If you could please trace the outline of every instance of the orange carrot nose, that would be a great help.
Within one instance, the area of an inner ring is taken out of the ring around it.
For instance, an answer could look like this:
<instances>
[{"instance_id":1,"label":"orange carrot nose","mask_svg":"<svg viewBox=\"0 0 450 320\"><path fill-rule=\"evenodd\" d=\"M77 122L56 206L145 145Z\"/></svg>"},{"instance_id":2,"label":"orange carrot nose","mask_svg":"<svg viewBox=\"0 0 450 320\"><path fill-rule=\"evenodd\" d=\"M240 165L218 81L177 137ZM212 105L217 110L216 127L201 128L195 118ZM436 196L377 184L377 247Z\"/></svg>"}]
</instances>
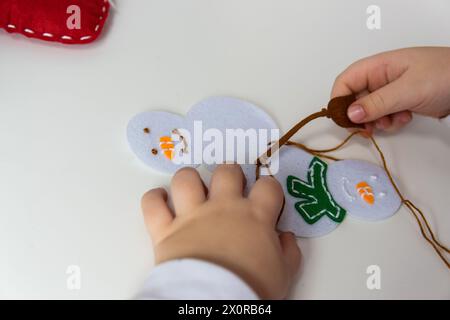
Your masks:
<instances>
[{"instance_id":1,"label":"orange carrot nose","mask_svg":"<svg viewBox=\"0 0 450 320\"><path fill-rule=\"evenodd\" d=\"M372 188L371 187L367 182L363 181L357 184L356 187L358 193L365 202L371 205L373 205L375 200Z\"/></svg>"},{"instance_id":2,"label":"orange carrot nose","mask_svg":"<svg viewBox=\"0 0 450 320\"><path fill-rule=\"evenodd\" d=\"M171 137L167 136L164 136L160 137L160 147L163 152L164 155L170 160L172 160L174 156L174 145L172 141Z\"/></svg>"}]
</instances>

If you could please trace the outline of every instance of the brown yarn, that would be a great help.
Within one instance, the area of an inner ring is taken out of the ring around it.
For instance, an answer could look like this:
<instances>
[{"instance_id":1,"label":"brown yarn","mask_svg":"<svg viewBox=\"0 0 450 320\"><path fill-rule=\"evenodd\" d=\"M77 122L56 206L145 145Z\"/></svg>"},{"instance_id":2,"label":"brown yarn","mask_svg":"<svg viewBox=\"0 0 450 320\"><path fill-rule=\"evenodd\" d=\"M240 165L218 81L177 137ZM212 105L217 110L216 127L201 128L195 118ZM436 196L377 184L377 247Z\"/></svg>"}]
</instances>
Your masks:
<instances>
[{"instance_id":1,"label":"brown yarn","mask_svg":"<svg viewBox=\"0 0 450 320\"><path fill-rule=\"evenodd\" d=\"M322 117L328 117L329 115L327 110L328 109L324 108L320 111L312 114L305 118L299 122L285 134L279 139L277 144L273 144L269 146L268 150L261 156L257 160L257 165L258 167L265 163L261 161L261 157L267 159L271 157L273 153L275 153L282 146L287 143L290 138L304 126L308 123L315 119Z\"/></svg>"},{"instance_id":2,"label":"brown yarn","mask_svg":"<svg viewBox=\"0 0 450 320\"><path fill-rule=\"evenodd\" d=\"M390 171L388 168L384 154L373 136L369 135L368 137L375 147L381 159L384 169L387 174L390 181L396 192L404 205L408 208L415 218L419 226L422 235L426 241L430 243L433 248L445 265L450 269L450 263L444 256L441 251L442 250L447 253L450 253L450 250L444 245L439 242L436 237L426 218L421 209L417 208L410 200L406 199L400 191L394 180ZM321 153L331 152L339 149L353 137L357 134L363 134L367 136L366 132L356 131L351 134L340 144L333 148L321 150L306 148L310 152L319 156L323 156Z\"/></svg>"},{"instance_id":3,"label":"brown yarn","mask_svg":"<svg viewBox=\"0 0 450 320\"><path fill-rule=\"evenodd\" d=\"M337 161L341 159L335 158L337 157L327 155L309 148L303 144L289 140L289 141L286 142L285 145L291 145L301 149L315 156L326 158L330 160Z\"/></svg>"},{"instance_id":4,"label":"brown yarn","mask_svg":"<svg viewBox=\"0 0 450 320\"><path fill-rule=\"evenodd\" d=\"M352 123L347 116L347 109L354 100L354 96L349 96L333 98L328 105L328 109L323 108L321 111L312 114L299 122L284 135L279 140L277 144L271 145L265 153L257 159L256 166L256 180L260 175L260 167L264 166L268 167L265 161L269 158L284 145L291 145L299 148L316 156L325 158L336 161L340 159L325 154L337 150L344 146L351 138L358 134L364 135L370 139L379 154L385 171L391 183L402 202L410 211L415 218L419 226L422 235L430 244L449 270L450 268L450 263L443 254L441 250L445 253L450 253L449 249L438 241L423 212L410 201L403 196L395 182L388 168L384 154L378 144L372 136L363 131L356 131L352 133L338 145L332 148L324 149L312 149L300 143L288 140L305 125L315 119L322 117L326 117L330 118L337 124L342 127L348 128L353 127L361 127ZM260 160L264 158L264 163ZM272 175L269 171L271 177Z\"/></svg>"},{"instance_id":5,"label":"brown yarn","mask_svg":"<svg viewBox=\"0 0 450 320\"><path fill-rule=\"evenodd\" d=\"M353 136L360 133L360 131L356 131L352 133L338 145L332 148L326 149L312 149L300 143L291 141L289 141L284 145L292 145L302 149L305 151L317 156L325 158L336 161L340 160L340 159L324 154L326 153L338 150L339 149L345 145Z\"/></svg>"},{"instance_id":6,"label":"brown yarn","mask_svg":"<svg viewBox=\"0 0 450 320\"><path fill-rule=\"evenodd\" d=\"M304 126L317 118L324 117L330 118L338 125L345 128L359 128L364 127L360 124L355 124L348 118L347 113L348 108L355 100L355 96L352 94L346 96L336 97L330 100L327 107L318 112L314 113L303 119L299 122L280 138L276 144L270 145L267 151L256 160L256 179L258 179L260 174L260 166L267 166L266 162L280 147L286 144L296 144L288 140L294 135ZM337 158L326 156L324 156L332 160L337 160ZM307 147L298 145L299 148Z\"/></svg>"},{"instance_id":7,"label":"brown yarn","mask_svg":"<svg viewBox=\"0 0 450 320\"><path fill-rule=\"evenodd\" d=\"M369 135L369 137L377 150L379 154L383 164L383 166L389 178L391 183L402 201L403 205L404 203L414 216L416 220L419 225L422 235L432 246L441 259L446 265L449 270L450 268L450 263L443 255L440 250L441 249L450 254L450 250L446 246L442 244L436 239L435 235L430 226L425 216L422 211L418 208L409 200L404 197L395 183L393 178L388 168L384 155L379 146L373 137ZM423 223L424 224L431 238L426 234ZM417 214L418 213L423 221L422 225L422 222Z\"/></svg>"}]
</instances>

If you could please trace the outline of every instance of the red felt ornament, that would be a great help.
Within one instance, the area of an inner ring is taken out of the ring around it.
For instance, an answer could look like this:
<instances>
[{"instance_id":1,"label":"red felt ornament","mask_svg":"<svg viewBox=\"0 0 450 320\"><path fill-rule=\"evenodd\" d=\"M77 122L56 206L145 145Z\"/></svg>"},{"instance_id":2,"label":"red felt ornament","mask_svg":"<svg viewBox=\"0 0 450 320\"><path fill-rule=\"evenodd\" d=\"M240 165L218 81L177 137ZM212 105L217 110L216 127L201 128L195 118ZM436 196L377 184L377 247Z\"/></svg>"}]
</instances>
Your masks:
<instances>
[{"instance_id":1,"label":"red felt ornament","mask_svg":"<svg viewBox=\"0 0 450 320\"><path fill-rule=\"evenodd\" d=\"M101 32L109 13L110 5L108 0L0 0L0 27L11 33L20 33L31 38L36 38L47 41L54 41L69 44L82 44L89 43L97 39Z\"/></svg>"}]
</instances>

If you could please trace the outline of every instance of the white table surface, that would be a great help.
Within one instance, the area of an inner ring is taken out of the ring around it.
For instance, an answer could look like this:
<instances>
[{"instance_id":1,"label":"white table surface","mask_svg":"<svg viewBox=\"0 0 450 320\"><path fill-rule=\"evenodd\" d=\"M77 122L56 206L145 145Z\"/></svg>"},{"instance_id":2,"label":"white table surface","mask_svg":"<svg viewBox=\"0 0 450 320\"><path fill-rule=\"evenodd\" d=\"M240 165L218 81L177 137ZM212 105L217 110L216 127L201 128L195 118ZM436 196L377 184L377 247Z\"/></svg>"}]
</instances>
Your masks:
<instances>
[{"instance_id":1,"label":"white table surface","mask_svg":"<svg viewBox=\"0 0 450 320\"><path fill-rule=\"evenodd\" d=\"M450 3L446 0L418 1L394 1L204 0L177 1L117 0L118 5L101 40L91 45L74 47L45 43L0 31L0 298L131 298L136 293L152 266L152 249L140 213L140 197L149 188L168 184L170 176L155 172L141 164L128 148L125 136L126 123L135 113L158 108L184 114L193 103L212 95L228 95L247 99L261 106L275 118L285 131L299 119L315 111L327 101L335 76L356 59L385 50L418 45L450 45ZM325 237L298 240L304 254L303 270L293 287L291 297L303 299L324 298L450 298L450 273L420 235L414 218L403 207L394 217L380 223L364 223L349 218L337 229ZM400 178L401 189L423 209L443 242L450 244L449 182L450 130L435 120L417 117L409 127L398 134L377 136L394 174ZM346 136L346 132L324 120L304 129L301 140L313 146L332 146ZM357 140L338 155L377 161L376 152L361 140ZM381 7L381 30L370 31L366 27L366 7L374 3ZM81 266L82 285L80 290L67 290L65 269L70 265ZM373 263L381 267L381 290L368 290L366 268Z\"/></svg>"}]
</instances>

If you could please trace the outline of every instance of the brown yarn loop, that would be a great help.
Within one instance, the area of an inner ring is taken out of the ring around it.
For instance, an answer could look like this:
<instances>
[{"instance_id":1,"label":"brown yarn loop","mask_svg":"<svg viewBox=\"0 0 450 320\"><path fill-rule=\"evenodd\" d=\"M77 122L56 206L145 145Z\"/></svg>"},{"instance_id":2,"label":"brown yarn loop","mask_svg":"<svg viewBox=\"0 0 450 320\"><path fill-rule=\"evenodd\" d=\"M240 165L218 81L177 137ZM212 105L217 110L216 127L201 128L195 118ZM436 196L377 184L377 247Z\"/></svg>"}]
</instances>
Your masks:
<instances>
[{"instance_id":1,"label":"brown yarn loop","mask_svg":"<svg viewBox=\"0 0 450 320\"><path fill-rule=\"evenodd\" d=\"M340 159L325 154L337 150L344 146L351 138L358 134L363 135L370 139L377 151L381 159L385 171L391 183L402 202L410 211L416 220L419 226L422 235L425 239L433 248L442 261L444 262L448 269L450 269L450 263L443 254L450 253L450 250L437 239L423 212L418 208L409 200L403 196L395 182L388 168L384 154L372 135L369 135L365 132L360 130L352 133L338 145L332 148L324 149L312 149L300 143L288 140L305 125L315 119L322 117L331 117L338 125L350 127L345 121L338 123L329 112L330 111L324 108L319 112L317 112L307 117L298 123L279 139L278 143L273 146L271 145L267 151L262 156L257 159L256 166L256 180L260 175L260 167L265 165L268 169L268 164L263 164L261 158L267 159L284 145L289 145L297 147L315 156L329 159L337 162ZM345 107L345 110L351 104L349 97L343 97L348 105L344 106L340 106L341 109ZM335 98L330 102L329 107L331 103Z\"/></svg>"},{"instance_id":2,"label":"brown yarn loop","mask_svg":"<svg viewBox=\"0 0 450 320\"><path fill-rule=\"evenodd\" d=\"M331 118L337 125L346 128L362 128L363 125L354 123L348 118L347 113L348 108L355 100L355 96L352 94L346 96L336 97L330 100L326 108L322 108L321 111L314 113L303 119L299 122L280 138L276 144L270 145L267 151L256 160L256 179L259 179L260 169L263 165L267 167L266 160L270 158L273 153L277 151L282 146L288 143L293 144L293 142L289 142L289 139L299 131L303 127L310 122L318 118L323 117ZM336 158L325 156L331 158L329 159L337 160ZM307 148L304 146L297 145L302 148Z\"/></svg>"}]
</instances>

